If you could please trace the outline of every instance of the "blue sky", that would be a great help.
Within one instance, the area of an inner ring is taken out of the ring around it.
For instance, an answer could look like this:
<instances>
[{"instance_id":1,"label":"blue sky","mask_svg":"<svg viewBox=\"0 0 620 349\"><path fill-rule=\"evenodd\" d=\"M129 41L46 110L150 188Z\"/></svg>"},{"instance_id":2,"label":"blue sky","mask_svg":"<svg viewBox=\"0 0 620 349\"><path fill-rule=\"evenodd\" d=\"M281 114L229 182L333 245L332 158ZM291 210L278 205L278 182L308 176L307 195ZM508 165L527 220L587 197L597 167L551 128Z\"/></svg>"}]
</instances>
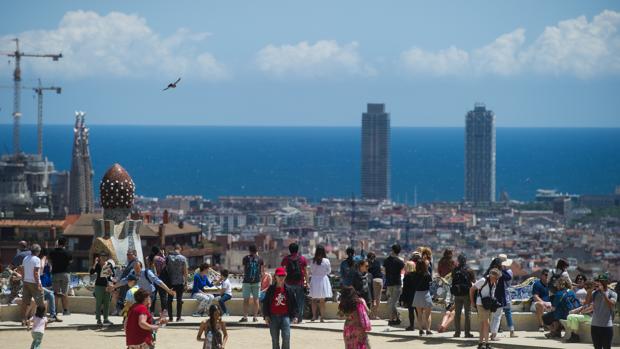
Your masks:
<instances>
[{"instance_id":1,"label":"blue sky","mask_svg":"<svg viewBox=\"0 0 620 349\"><path fill-rule=\"evenodd\" d=\"M24 85L33 85L39 76L45 84L62 85L64 94L45 97L46 119L49 123L72 123L74 110L86 110L90 124L358 126L367 102L386 102L394 126L463 126L465 113L479 100L496 112L498 127L620 127L620 2L614 1L278 1L26 1L4 3L0 21L0 51L10 51L14 47L10 39L19 35L25 52L62 52L65 57L58 63L40 59L24 59ZM12 90L4 88L0 90L0 124L9 122L12 109ZM22 101L25 124L35 122L35 101L30 91L24 91ZM0 86L11 86L12 64L7 56L0 60ZM164 92L160 89L179 76L183 78L177 89Z\"/></svg>"}]
</instances>

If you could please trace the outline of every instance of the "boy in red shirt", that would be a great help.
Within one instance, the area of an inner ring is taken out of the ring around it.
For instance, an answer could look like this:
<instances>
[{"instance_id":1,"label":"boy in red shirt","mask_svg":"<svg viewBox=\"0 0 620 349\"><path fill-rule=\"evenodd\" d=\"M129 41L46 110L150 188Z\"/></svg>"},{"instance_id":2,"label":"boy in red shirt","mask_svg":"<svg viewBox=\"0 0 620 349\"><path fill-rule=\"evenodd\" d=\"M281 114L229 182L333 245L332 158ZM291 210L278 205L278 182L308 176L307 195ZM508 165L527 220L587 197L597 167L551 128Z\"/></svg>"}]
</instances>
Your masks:
<instances>
[{"instance_id":1,"label":"boy in red shirt","mask_svg":"<svg viewBox=\"0 0 620 349\"><path fill-rule=\"evenodd\" d=\"M149 349L154 347L153 338L153 333L156 332L159 326L153 324L153 318L148 309L151 303L150 292L140 288L134 295L135 304L130 309L127 319L125 323L126 343L128 349Z\"/></svg>"},{"instance_id":2,"label":"boy in red shirt","mask_svg":"<svg viewBox=\"0 0 620 349\"><path fill-rule=\"evenodd\" d=\"M297 303L295 293L290 287L285 284L286 272L283 266L275 269L275 276L276 282L267 289L263 304L263 314L266 322L269 326L272 339L272 348L280 348L280 332L282 337L282 349L290 349L290 327L291 323L297 323Z\"/></svg>"}]
</instances>

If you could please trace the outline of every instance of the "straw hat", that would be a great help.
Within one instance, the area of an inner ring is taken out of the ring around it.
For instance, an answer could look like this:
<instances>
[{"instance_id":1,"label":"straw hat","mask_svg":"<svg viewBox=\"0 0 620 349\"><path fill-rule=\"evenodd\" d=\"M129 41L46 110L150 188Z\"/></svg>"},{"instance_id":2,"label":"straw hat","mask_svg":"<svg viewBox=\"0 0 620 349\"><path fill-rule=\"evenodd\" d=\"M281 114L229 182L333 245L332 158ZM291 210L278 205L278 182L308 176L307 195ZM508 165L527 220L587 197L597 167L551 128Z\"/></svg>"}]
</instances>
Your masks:
<instances>
[{"instance_id":1,"label":"straw hat","mask_svg":"<svg viewBox=\"0 0 620 349\"><path fill-rule=\"evenodd\" d=\"M513 264L513 260L508 258L506 254L499 254L498 258L502 261L502 264L500 264L504 267L509 267Z\"/></svg>"}]
</instances>

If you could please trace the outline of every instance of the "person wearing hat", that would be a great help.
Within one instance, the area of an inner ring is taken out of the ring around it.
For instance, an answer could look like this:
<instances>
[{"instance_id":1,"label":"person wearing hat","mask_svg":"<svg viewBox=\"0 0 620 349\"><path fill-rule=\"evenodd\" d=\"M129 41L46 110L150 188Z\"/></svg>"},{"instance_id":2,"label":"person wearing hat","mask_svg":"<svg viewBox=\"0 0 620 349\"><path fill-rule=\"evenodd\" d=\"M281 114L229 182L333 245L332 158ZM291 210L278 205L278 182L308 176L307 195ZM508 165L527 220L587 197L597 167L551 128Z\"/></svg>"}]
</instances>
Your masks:
<instances>
[{"instance_id":1,"label":"person wearing hat","mask_svg":"<svg viewBox=\"0 0 620 349\"><path fill-rule=\"evenodd\" d=\"M291 323L297 323L297 305L295 292L292 288L286 285L285 281L287 273L284 267L278 267L275 271L275 283L268 288L266 292L263 304L263 314L265 321L269 326L272 340L272 348L290 349L290 327ZM282 338L282 345L280 348L280 335Z\"/></svg>"},{"instance_id":2,"label":"person wearing hat","mask_svg":"<svg viewBox=\"0 0 620 349\"><path fill-rule=\"evenodd\" d=\"M138 279L134 274L130 274L127 278L127 285L128 289L126 293L124 302L124 306L121 312L123 319L124 323L127 317L128 312L132 305L135 304L135 300L134 295L139 288L137 284Z\"/></svg>"},{"instance_id":3,"label":"person wearing hat","mask_svg":"<svg viewBox=\"0 0 620 349\"><path fill-rule=\"evenodd\" d=\"M94 296L95 294L96 301L96 308L95 310L97 325L112 325L112 322L108 320L110 302L111 300L111 294L107 288L112 284L112 278L115 275L113 262L109 258L108 253L103 252L94 258L94 264L90 270L90 275L96 275ZM102 307L103 309L103 323L101 320Z\"/></svg>"},{"instance_id":4,"label":"person wearing hat","mask_svg":"<svg viewBox=\"0 0 620 349\"><path fill-rule=\"evenodd\" d=\"M512 315L511 304L511 298L509 290L510 285L513 275L511 268L513 260L508 258L506 254L499 254L498 257L500 264L498 268L502 274L496 290L496 298L501 299L500 301L503 305L502 309L505 316L507 325L510 330L510 337L516 337ZM497 340L497 335L500 326L502 311L497 311L494 316L491 323L491 340Z\"/></svg>"},{"instance_id":5,"label":"person wearing hat","mask_svg":"<svg viewBox=\"0 0 620 349\"><path fill-rule=\"evenodd\" d=\"M593 344L595 349L606 349L611 348L613 333L613 314L617 300L617 294L612 290L608 288L609 278L606 273L600 274L595 278L595 282L592 286L588 285L587 288L586 304L593 304L593 310L591 322L591 335Z\"/></svg>"}]
</instances>

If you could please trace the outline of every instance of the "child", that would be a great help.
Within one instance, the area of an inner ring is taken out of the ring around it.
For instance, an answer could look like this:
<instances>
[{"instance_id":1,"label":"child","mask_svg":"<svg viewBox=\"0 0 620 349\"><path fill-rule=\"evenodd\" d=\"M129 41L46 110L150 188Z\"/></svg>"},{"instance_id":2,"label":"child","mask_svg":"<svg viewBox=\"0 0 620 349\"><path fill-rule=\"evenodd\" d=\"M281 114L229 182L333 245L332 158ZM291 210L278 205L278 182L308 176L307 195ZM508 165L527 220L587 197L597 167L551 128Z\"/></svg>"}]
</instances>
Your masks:
<instances>
[{"instance_id":1,"label":"child","mask_svg":"<svg viewBox=\"0 0 620 349\"><path fill-rule=\"evenodd\" d=\"M371 324L368 315L369 310L363 298L359 297L356 291L351 287L344 287L341 292L339 310L346 316L343 335L346 349L370 349L367 332L371 331Z\"/></svg>"},{"instance_id":2,"label":"child","mask_svg":"<svg viewBox=\"0 0 620 349\"><path fill-rule=\"evenodd\" d=\"M126 293L125 299L124 306L121 312L123 319L123 323L126 320L128 312L131 307L135 302L134 295L139 288L137 284L137 279L135 275L132 274L127 277L128 282L127 287L128 285L128 290Z\"/></svg>"},{"instance_id":3,"label":"child","mask_svg":"<svg viewBox=\"0 0 620 349\"><path fill-rule=\"evenodd\" d=\"M209 319L201 322L197 338L198 341L203 341L202 334L205 333L203 349L224 349L228 336L225 323L222 321L220 309L217 305L214 304L209 307L208 314L209 312ZM224 270L221 275L224 277Z\"/></svg>"},{"instance_id":4,"label":"child","mask_svg":"<svg viewBox=\"0 0 620 349\"><path fill-rule=\"evenodd\" d=\"M45 306L37 306L35 314L32 320L33 324L32 325L32 335L33 341L31 345L31 349L40 349L45 327L46 329L48 320L46 316L45 317L46 310Z\"/></svg>"},{"instance_id":5,"label":"child","mask_svg":"<svg viewBox=\"0 0 620 349\"><path fill-rule=\"evenodd\" d=\"M219 304L224 316L229 316L225 303L232 298L232 288L230 280L228 279L229 273L227 269L221 271L221 278L219 282L221 285L221 295L219 299Z\"/></svg>"}]
</instances>

